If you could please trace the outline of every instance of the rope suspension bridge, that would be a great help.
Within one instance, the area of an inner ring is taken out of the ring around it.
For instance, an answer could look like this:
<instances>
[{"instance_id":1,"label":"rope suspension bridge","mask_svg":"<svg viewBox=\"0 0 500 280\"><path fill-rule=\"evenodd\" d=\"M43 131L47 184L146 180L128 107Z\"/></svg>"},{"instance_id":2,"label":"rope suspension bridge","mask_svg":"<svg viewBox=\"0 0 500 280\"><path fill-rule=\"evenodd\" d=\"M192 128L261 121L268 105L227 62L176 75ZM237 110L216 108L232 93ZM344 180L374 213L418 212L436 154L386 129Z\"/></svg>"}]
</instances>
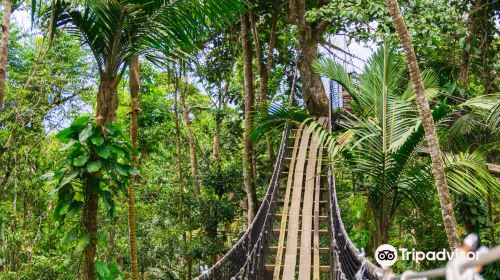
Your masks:
<instances>
[{"instance_id":1,"label":"rope suspension bridge","mask_svg":"<svg viewBox=\"0 0 500 280\"><path fill-rule=\"evenodd\" d=\"M374 279L428 279L422 277L431 277L444 276L446 272L444 268L421 273L407 272L400 276L396 276L388 270L378 267L365 258L364 251L353 244L344 228L337 199L333 167L322 159L326 156L319 137L306 126L301 125L297 129L288 127L284 130L272 176L268 190L252 223L237 243L216 264L196 278L196 280L251 280L284 279L288 280L355 279L369 280ZM337 108L343 105L334 94L341 94L340 90L332 90L330 94L331 108ZM483 264L500 259L500 252L498 246L484 259ZM331 118L319 118L320 124L331 129ZM469 268L473 265L463 264Z\"/></svg>"}]
</instances>

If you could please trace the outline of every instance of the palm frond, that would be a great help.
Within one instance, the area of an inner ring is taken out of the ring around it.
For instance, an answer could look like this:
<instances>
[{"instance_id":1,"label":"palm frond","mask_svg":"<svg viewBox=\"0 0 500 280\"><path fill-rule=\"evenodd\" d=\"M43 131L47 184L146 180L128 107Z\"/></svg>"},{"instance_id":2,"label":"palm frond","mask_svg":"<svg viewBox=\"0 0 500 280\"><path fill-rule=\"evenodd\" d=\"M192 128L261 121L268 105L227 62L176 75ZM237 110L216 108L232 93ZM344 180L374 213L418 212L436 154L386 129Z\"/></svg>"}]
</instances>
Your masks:
<instances>
[{"instance_id":1,"label":"palm frond","mask_svg":"<svg viewBox=\"0 0 500 280\"><path fill-rule=\"evenodd\" d=\"M317 73L337 82L342 85L353 98L357 98L358 94L357 93L357 86L353 83L351 78L344 68L341 64L336 62L330 58L325 58L321 59L315 61L312 66Z\"/></svg>"},{"instance_id":2,"label":"palm frond","mask_svg":"<svg viewBox=\"0 0 500 280\"><path fill-rule=\"evenodd\" d=\"M437 73L431 70L425 69L427 70L422 71L422 79L425 89L425 95L427 100L429 101L436 97L439 93L439 81ZM413 87L411 82L408 82L406 89L402 96L402 100L411 101L415 100L415 95L413 92Z\"/></svg>"},{"instance_id":3,"label":"palm frond","mask_svg":"<svg viewBox=\"0 0 500 280\"><path fill-rule=\"evenodd\" d=\"M474 196L479 198L483 198L487 195L489 187L497 196L500 192L500 186L489 172L486 165L485 156L480 151L476 150L477 151L455 154L449 154L444 157L445 160L446 176L450 189L463 194Z\"/></svg>"},{"instance_id":4,"label":"palm frond","mask_svg":"<svg viewBox=\"0 0 500 280\"><path fill-rule=\"evenodd\" d=\"M195 48L198 41L206 37L214 30L236 20L241 12L247 7L247 2L243 0L129 0L91 0L79 1L57 0L56 19L58 26L70 24L69 29L74 33L82 36L84 42L88 44L93 53L101 73L108 71L119 72L131 57L142 54L156 64L160 64L162 60L192 57L188 54Z\"/></svg>"},{"instance_id":5,"label":"palm frond","mask_svg":"<svg viewBox=\"0 0 500 280\"><path fill-rule=\"evenodd\" d=\"M498 137L500 134L500 94L496 94L479 96L469 100L459 105L459 108L467 112L456 119L450 128L451 135L459 137L467 135L471 135L476 131L483 131L490 134L494 137Z\"/></svg>"},{"instance_id":6,"label":"palm frond","mask_svg":"<svg viewBox=\"0 0 500 280\"><path fill-rule=\"evenodd\" d=\"M250 137L253 141L257 141L263 137L267 133L274 131L282 130L286 125L291 123L300 124L308 120L312 120L308 114L303 110L296 107L288 107L277 105L271 105L267 111L268 112L257 114L255 119L254 119Z\"/></svg>"}]
</instances>

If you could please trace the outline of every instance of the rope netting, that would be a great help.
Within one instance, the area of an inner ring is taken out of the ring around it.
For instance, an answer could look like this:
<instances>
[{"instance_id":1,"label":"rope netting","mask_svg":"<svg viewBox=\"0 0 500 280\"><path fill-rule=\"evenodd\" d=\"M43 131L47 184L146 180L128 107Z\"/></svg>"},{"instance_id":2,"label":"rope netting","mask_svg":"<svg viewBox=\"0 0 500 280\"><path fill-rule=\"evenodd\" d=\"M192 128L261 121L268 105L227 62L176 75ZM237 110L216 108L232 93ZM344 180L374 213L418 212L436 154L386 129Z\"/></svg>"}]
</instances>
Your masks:
<instances>
[{"instance_id":1,"label":"rope netting","mask_svg":"<svg viewBox=\"0 0 500 280\"><path fill-rule=\"evenodd\" d=\"M265 267L265 263L269 248L268 243L269 239L272 234L272 228L274 220L274 215L278 199L279 179L286 148L289 133L289 129L285 129L282 138L278 154L273 173L267 193L252 223L240 239L223 258L207 271L203 273L195 279L202 280L218 280L227 279L236 280L243 279L254 280L264 279Z\"/></svg>"},{"instance_id":2,"label":"rope netting","mask_svg":"<svg viewBox=\"0 0 500 280\"><path fill-rule=\"evenodd\" d=\"M363 249L358 249L351 241L344 227L340 213L340 209L338 205L333 170L330 169L328 178L329 190L329 206L331 249L330 247L331 256L331 260L330 264L332 273L331 274L331 279L371 279L380 279L384 274L383 270L366 259Z\"/></svg>"}]
</instances>

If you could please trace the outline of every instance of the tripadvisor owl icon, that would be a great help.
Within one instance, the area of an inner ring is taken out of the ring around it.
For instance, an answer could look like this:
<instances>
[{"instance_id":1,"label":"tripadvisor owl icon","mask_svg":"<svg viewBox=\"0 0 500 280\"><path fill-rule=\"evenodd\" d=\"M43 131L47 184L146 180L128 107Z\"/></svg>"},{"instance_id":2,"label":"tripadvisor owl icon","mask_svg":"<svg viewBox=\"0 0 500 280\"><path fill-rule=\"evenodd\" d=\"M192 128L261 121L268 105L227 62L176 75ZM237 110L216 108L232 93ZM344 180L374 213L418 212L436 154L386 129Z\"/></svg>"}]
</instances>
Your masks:
<instances>
[{"instance_id":1,"label":"tripadvisor owl icon","mask_svg":"<svg viewBox=\"0 0 500 280\"><path fill-rule=\"evenodd\" d=\"M376 251L375 254L375 258L378 264L379 264L383 267L388 267L394 265L398 258L398 256L396 248L391 245L387 244L382 244L384 245L379 246Z\"/></svg>"}]
</instances>

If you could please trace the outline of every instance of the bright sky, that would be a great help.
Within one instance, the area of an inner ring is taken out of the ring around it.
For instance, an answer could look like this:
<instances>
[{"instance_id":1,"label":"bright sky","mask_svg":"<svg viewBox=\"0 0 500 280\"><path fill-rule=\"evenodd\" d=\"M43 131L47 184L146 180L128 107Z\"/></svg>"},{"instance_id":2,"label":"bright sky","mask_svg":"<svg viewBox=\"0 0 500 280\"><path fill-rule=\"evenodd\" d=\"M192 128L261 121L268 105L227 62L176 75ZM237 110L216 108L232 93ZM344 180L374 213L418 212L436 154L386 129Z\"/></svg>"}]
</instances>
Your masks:
<instances>
[{"instance_id":1,"label":"bright sky","mask_svg":"<svg viewBox=\"0 0 500 280\"><path fill-rule=\"evenodd\" d=\"M376 46L374 42L364 43L353 41L349 44L349 39L344 35L336 35L328 39L332 44L342 49L355 56L356 57L352 57L340 51L330 49L328 52L324 47L320 46L320 53L326 56L333 57L338 62L344 64L344 65L348 72L356 72L360 73L364 65L366 60L370 57L375 50ZM334 56L329 52L331 51L336 55Z\"/></svg>"}]
</instances>

